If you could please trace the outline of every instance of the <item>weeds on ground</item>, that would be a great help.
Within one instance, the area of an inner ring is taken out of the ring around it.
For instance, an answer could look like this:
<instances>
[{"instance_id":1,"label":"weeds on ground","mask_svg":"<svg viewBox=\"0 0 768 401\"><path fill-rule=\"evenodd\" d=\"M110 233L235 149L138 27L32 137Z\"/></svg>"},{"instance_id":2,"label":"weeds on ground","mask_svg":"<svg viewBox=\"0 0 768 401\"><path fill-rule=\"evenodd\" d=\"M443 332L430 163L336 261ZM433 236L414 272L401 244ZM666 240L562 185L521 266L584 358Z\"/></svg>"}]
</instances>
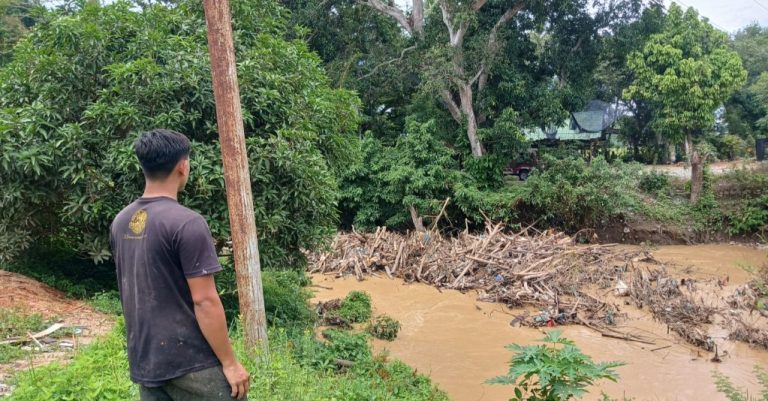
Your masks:
<instances>
[{"instance_id":1,"label":"weeds on ground","mask_svg":"<svg viewBox=\"0 0 768 401\"><path fill-rule=\"evenodd\" d=\"M619 376L613 369L624 364L620 362L606 362L596 363L588 356L584 354L576 347L574 342L561 337L560 331L549 331L541 341L545 345L525 346L513 344L506 347L514 352L508 374L491 379L488 383L510 385L514 386L514 396L509 401L566 401L581 397L586 394L586 388L601 379L606 379L616 382Z\"/></svg>"},{"instance_id":2,"label":"weeds on ground","mask_svg":"<svg viewBox=\"0 0 768 401\"><path fill-rule=\"evenodd\" d=\"M100 292L93 296L88 302L94 309L105 314L118 315L118 316L123 314L122 307L118 291L111 290L113 291L106 291Z\"/></svg>"},{"instance_id":3,"label":"weeds on ground","mask_svg":"<svg viewBox=\"0 0 768 401\"><path fill-rule=\"evenodd\" d=\"M79 352L69 364L63 365L56 363L43 367L33 368L17 377L17 386L8 401L56 400L105 401L138 400L138 388L129 381L128 366L124 337L124 324L121 318L111 333Z\"/></svg>"},{"instance_id":4,"label":"weeds on ground","mask_svg":"<svg viewBox=\"0 0 768 401\"><path fill-rule=\"evenodd\" d=\"M0 340L18 336L26 336L28 332L36 332L44 329L49 322L39 314L26 314L16 310L10 309L0 308Z\"/></svg>"},{"instance_id":5,"label":"weeds on ground","mask_svg":"<svg viewBox=\"0 0 768 401\"><path fill-rule=\"evenodd\" d=\"M713 376L715 379L717 390L722 393L731 401L768 401L768 372L763 368L759 366L755 366L754 371L756 377L762 388L759 395L751 394L744 389L737 388L729 378L723 374L717 371L713 371Z\"/></svg>"},{"instance_id":6,"label":"weeds on ground","mask_svg":"<svg viewBox=\"0 0 768 401\"><path fill-rule=\"evenodd\" d=\"M317 353L323 365L327 365L328 360L336 361L338 359L354 362L366 361L372 359L372 354L371 349L368 343L369 336L364 333L355 333L334 329L328 329L323 331L322 335L328 341L322 346L323 350Z\"/></svg>"}]
</instances>

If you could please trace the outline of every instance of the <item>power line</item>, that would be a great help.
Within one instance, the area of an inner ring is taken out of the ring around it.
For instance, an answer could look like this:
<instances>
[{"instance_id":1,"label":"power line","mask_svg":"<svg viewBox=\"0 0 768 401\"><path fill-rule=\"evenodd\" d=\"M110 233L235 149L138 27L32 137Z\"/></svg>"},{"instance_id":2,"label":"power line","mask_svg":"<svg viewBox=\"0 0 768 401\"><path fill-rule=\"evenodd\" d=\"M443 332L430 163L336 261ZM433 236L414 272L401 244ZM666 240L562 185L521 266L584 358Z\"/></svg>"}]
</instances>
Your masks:
<instances>
[{"instance_id":1,"label":"power line","mask_svg":"<svg viewBox=\"0 0 768 401\"><path fill-rule=\"evenodd\" d=\"M713 21L712 19L704 15L701 11L694 7L692 7L685 3L679 0L673 0L670 2L674 2L678 3L687 8L693 8L697 10L700 16L707 18L708 21L713 25L721 30L725 32L729 32L729 31ZM754 0L752 1L756 1L758 0Z\"/></svg>"},{"instance_id":2,"label":"power line","mask_svg":"<svg viewBox=\"0 0 768 401\"><path fill-rule=\"evenodd\" d=\"M756 4L765 10L768 11L768 7L767 7L762 4L757 0L753 0Z\"/></svg>"}]
</instances>

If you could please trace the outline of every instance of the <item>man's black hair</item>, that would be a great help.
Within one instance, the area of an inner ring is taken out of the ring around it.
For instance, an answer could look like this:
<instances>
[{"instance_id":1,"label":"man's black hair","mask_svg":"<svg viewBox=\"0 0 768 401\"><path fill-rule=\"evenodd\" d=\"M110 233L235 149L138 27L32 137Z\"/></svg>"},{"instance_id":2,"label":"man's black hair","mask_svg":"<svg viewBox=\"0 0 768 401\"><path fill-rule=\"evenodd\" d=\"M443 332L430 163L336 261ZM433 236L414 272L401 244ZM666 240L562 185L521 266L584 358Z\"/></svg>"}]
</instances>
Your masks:
<instances>
[{"instance_id":1,"label":"man's black hair","mask_svg":"<svg viewBox=\"0 0 768 401\"><path fill-rule=\"evenodd\" d=\"M180 160L185 159L189 156L191 146L188 138L184 135L178 132L166 129L154 129L143 133L134 143L134 151L140 162L145 176L150 179L163 179L168 177Z\"/></svg>"}]
</instances>

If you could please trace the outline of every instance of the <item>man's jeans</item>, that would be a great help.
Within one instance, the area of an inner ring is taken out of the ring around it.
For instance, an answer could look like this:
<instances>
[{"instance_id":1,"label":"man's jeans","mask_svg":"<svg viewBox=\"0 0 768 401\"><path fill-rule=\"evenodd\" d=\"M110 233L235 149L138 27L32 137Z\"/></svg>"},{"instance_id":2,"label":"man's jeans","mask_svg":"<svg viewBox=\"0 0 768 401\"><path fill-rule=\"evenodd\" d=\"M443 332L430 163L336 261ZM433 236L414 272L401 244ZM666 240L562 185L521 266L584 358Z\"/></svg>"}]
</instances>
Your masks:
<instances>
[{"instance_id":1,"label":"man's jeans","mask_svg":"<svg viewBox=\"0 0 768 401\"><path fill-rule=\"evenodd\" d=\"M191 373L169 381L161 387L147 387L140 384L140 401L230 401L235 400L231 395L231 387L225 377L221 366L214 367Z\"/></svg>"}]
</instances>

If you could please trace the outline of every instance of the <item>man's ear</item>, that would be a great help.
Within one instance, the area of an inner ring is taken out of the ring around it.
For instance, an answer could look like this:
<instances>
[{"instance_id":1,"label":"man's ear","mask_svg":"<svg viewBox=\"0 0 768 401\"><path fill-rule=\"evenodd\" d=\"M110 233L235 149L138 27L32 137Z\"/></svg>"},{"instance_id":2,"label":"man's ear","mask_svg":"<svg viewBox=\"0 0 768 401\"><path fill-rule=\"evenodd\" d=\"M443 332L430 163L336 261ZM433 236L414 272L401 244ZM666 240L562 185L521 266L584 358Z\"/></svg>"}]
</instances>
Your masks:
<instances>
[{"instance_id":1,"label":"man's ear","mask_svg":"<svg viewBox=\"0 0 768 401\"><path fill-rule=\"evenodd\" d=\"M176 171L182 175L187 175L189 164L189 160L188 158L184 158L178 162L176 167Z\"/></svg>"}]
</instances>

